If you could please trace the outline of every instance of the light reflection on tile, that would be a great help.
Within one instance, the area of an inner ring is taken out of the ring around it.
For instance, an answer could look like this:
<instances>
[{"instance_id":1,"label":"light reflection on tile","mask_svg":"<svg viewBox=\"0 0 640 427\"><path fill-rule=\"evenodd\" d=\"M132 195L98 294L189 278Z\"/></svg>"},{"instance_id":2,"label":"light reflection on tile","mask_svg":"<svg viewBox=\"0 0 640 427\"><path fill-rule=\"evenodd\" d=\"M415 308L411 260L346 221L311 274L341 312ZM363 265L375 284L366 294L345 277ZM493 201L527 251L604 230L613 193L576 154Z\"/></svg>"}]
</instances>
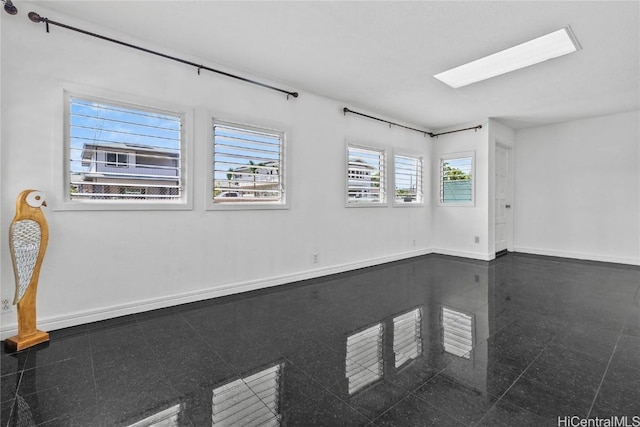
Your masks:
<instances>
[{"instance_id":1,"label":"light reflection on tile","mask_svg":"<svg viewBox=\"0 0 640 427\"><path fill-rule=\"evenodd\" d=\"M365 387L382 378L383 372L382 345L383 328L382 324L377 324L362 331L348 336L346 346L346 365L345 374L348 381L348 393L352 394Z\"/></svg>"},{"instance_id":2,"label":"light reflection on tile","mask_svg":"<svg viewBox=\"0 0 640 427\"><path fill-rule=\"evenodd\" d=\"M422 354L422 312L420 307L405 314L398 316L393 319L393 348L395 364L395 368L399 368L406 363L418 357Z\"/></svg>"},{"instance_id":3,"label":"light reflection on tile","mask_svg":"<svg viewBox=\"0 0 640 427\"><path fill-rule=\"evenodd\" d=\"M468 359L470 358L470 352L473 347L473 341L474 322L472 316L450 308L442 306L443 341L444 351L451 354Z\"/></svg>"},{"instance_id":4,"label":"light reflection on tile","mask_svg":"<svg viewBox=\"0 0 640 427\"><path fill-rule=\"evenodd\" d=\"M212 392L212 425L280 425L281 417L279 411L281 390L280 392L282 364L277 364L250 375L214 388Z\"/></svg>"}]
</instances>

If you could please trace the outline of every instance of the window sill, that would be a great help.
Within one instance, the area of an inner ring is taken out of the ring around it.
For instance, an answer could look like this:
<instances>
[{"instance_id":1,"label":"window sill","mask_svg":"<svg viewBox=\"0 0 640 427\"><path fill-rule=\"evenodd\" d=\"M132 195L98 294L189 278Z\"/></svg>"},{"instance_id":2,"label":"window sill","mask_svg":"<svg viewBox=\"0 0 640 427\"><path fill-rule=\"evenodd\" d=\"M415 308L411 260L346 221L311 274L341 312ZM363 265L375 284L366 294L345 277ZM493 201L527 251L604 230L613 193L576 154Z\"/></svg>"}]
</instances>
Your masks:
<instances>
[{"instance_id":1,"label":"window sill","mask_svg":"<svg viewBox=\"0 0 640 427\"><path fill-rule=\"evenodd\" d=\"M161 203L155 202L145 202L135 203L124 201L92 201L87 200L83 201L66 201L53 204L52 211L161 211L190 210L194 209L191 203L185 201L165 202Z\"/></svg>"},{"instance_id":2,"label":"window sill","mask_svg":"<svg viewBox=\"0 0 640 427\"><path fill-rule=\"evenodd\" d=\"M420 203L393 203L393 208L398 207L402 208L407 207L423 207L426 205L422 202Z\"/></svg>"},{"instance_id":3,"label":"window sill","mask_svg":"<svg viewBox=\"0 0 640 427\"><path fill-rule=\"evenodd\" d=\"M288 204L276 203L261 203L257 202L251 203L245 202L233 203L235 202L218 203L208 202L206 210L209 211L233 211L256 210L285 210L289 209Z\"/></svg>"},{"instance_id":4,"label":"window sill","mask_svg":"<svg viewBox=\"0 0 640 427\"><path fill-rule=\"evenodd\" d=\"M468 203L438 203L438 206L441 207L475 207L475 202L472 202Z\"/></svg>"},{"instance_id":5,"label":"window sill","mask_svg":"<svg viewBox=\"0 0 640 427\"><path fill-rule=\"evenodd\" d=\"M368 202L347 202L345 206L345 207L350 208L386 208L390 205L386 202L382 203Z\"/></svg>"}]
</instances>

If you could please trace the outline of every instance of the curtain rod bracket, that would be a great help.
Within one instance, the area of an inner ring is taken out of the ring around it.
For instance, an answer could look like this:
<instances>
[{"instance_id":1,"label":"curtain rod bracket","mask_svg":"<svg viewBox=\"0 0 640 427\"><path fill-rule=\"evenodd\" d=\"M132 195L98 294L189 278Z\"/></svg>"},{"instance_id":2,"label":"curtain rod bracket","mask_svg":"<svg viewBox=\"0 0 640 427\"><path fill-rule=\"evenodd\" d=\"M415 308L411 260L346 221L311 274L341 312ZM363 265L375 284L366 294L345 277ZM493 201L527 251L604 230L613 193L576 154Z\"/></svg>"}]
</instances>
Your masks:
<instances>
[{"instance_id":1,"label":"curtain rod bracket","mask_svg":"<svg viewBox=\"0 0 640 427\"><path fill-rule=\"evenodd\" d=\"M188 65L197 67L199 76L202 69L252 84L283 93L287 94L287 100L290 96L297 98L299 92L293 92L243 77L215 69L180 58L172 56L156 51L132 44L75 27L41 17L38 13L32 11L28 13L29 19L35 23L45 22L46 26L46 32L49 33L49 25L55 25L76 32L137 50Z\"/></svg>"}]
</instances>

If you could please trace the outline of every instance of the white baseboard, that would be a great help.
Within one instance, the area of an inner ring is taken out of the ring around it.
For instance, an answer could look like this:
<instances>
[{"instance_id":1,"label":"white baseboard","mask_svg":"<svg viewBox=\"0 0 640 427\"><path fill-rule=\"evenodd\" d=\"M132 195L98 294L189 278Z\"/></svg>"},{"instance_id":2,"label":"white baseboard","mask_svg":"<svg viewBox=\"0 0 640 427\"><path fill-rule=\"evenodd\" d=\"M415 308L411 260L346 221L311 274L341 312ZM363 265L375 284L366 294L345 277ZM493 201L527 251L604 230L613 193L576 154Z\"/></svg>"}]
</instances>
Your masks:
<instances>
[{"instance_id":1,"label":"white baseboard","mask_svg":"<svg viewBox=\"0 0 640 427\"><path fill-rule=\"evenodd\" d=\"M622 257L611 256L599 254L586 253L569 251L554 250L537 248L515 246L513 249L514 252L526 253L530 254L568 258L614 263L633 265L640 266L640 259L637 259Z\"/></svg>"},{"instance_id":2,"label":"white baseboard","mask_svg":"<svg viewBox=\"0 0 640 427\"><path fill-rule=\"evenodd\" d=\"M495 254L490 254L478 252L463 251L446 249L440 248L434 248L431 252L438 254L454 256L458 257L474 259L478 260L489 261L495 258Z\"/></svg>"},{"instance_id":3,"label":"white baseboard","mask_svg":"<svg viewBox=\"0 0 640 427\"><path fill-rule=\"evenodd\" d=\"M364 260L319 268L311 270L256 280L227 284L221 286L156 298L151 298L130 303L96 309L75 312L70 314L38 319L38 328L45 331L49 331L108 319L187 303L219 297L301 281L377 265L432 253L432 249L423 249L377 258ZM7 324L4 318L10 315L3 316L2 328L0 330L0 339L5 339L17 333L17 321ZM9 313L15 319L15 312Z\"/></svg>"}]
</instances>

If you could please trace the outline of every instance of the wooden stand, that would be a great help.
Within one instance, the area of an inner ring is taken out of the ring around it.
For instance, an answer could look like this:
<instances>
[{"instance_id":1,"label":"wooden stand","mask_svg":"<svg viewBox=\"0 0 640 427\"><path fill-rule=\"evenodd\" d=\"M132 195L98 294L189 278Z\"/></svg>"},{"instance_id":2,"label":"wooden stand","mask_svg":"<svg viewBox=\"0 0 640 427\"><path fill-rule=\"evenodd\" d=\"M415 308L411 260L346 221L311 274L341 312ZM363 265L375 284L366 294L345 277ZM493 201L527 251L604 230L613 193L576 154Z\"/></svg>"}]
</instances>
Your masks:
<instances>
[{"instance_id":1,"label":"wooden stand","mask_svg":"<svg viewBox=\"0 0 640 427\"><path fill-rule=\"evenodd\" d=\"M46 332L38 330L33 334L28 336L22 336L17 335L9 338L5 340L5 345L7 350L11 352L20 351L38 344L49 341L49 334Z\"/></svg>"},{"instance_id":2,"label":"wooden stand","mask_svg":"<svg viewBox=\"0 0 640 427\"><path fill-rule=\"evenodd\" d=\"M8 351L20 351L38 344L49 341L49 334L36 328L36 299L39 271L35 271L31 285L24 295L21 301L17 303L18 326L18 334L5 340L5 345Z\"/></svg>"}]
</instances>

